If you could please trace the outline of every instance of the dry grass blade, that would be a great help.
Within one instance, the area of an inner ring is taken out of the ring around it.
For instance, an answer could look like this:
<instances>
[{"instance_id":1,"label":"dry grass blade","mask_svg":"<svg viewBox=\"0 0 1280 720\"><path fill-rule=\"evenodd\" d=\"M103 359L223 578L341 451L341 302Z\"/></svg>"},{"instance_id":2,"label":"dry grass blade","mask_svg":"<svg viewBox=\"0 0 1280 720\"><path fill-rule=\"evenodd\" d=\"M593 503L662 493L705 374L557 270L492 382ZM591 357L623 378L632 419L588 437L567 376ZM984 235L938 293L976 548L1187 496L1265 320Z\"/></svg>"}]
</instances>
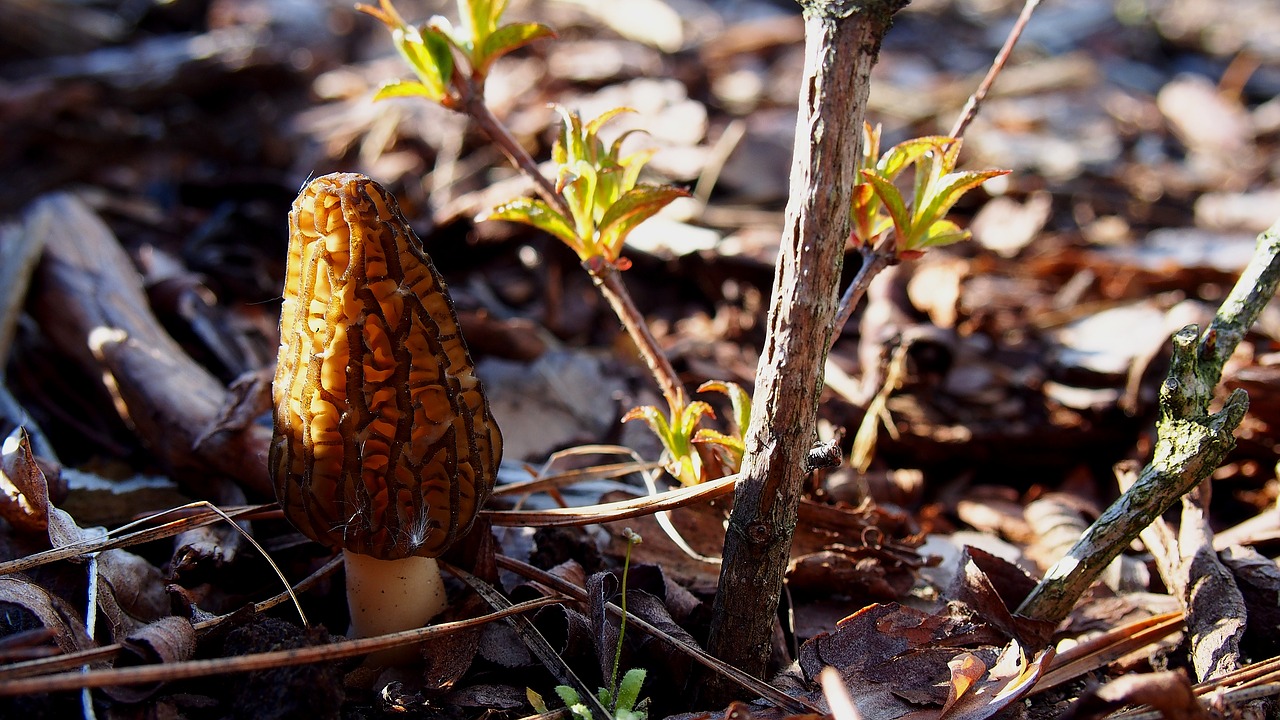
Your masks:
<instances>
[{"instance_id":1,"label":"dry grass blade","mask_svg":"<svg viewBox=\"0 0 1280 720\"><path fill-rule=\"evenodd\" d=\"M681 488L651 496L637 499L582 507L532 511L514 510L487 510L480 512L495 526L562 527L588 525L627 519L677 508L713 499L732 493L738 478L736 474L686 488Z\"/></svg>"},{"instance_id":2,"label":"dry grass blade","mask_svg":"<svg viewBox=\"0 0 1280 720\"><path fill-rule=\"evenodd\" d=\"M655 470L664 466L662 462L646 462L633 449L612 445L585 445L554 453L537 473L534 480L504 486L498 494L530 493L544 491L552 494L555 499L563 505L559 496L554 494L556 488L575 482L597 479L614 478L636 473L640 475L650 498L660 495L657 485ZM598 465L552 474L545 474L563 458L581 455L619 455L631 458L629 462ZM721 563L719 558L703 556L692 548L672 523L668 512L655 512L655 518L662 530L683 553L699 561L715 564Z\"/></svg>"},{"instance_id":3,"label":"dry grass blade","mask_svg":"<svg viewBox=\"0 0 1280 720\"><path fill-rule=\"evenodd\" d=\"M0 575L26 571L54 562L71 559L105 550L126 547L171 537L181 532L209 525L222 520L233 520L248 519L262 512L275 509L276 503L248 506L223 511L221 515L212 511L208 511L180 518L155 527L118 536L111 536L128 528L143 524L172 513L184 511L191 506L170 509L133 522L111 531L104 538L70 544L30 555L0 564Z\"/></svg>"},{"instance_id":4,"label":"dry grass blade","mask_svg":"<svg viewBox=\"0 0 1280 720\"><path fill-rule=\"evenodd\" d=\"M52 673L111 660L121 651L122 646L119 642L100 647L58 656L14 663L0 667L0 682ZM254 604L252 608L252 614L260 614L288 600L293 593L305 592L336 569L342 562L341 556L337 556L323 566L293 586L290 591L281 592L271 598ZM244 617L240 610L193 624L195 632L208 632L235 617Z\"/></svg>"},{"instance_id":5,"label":"dry grass blade","mask_svg":"<svg viewBox=\"0 0 1280 720\"><path fill-rule=\"evenodd\" d=\"M822 714L818 709L800 700L791 697L767 683L721 661L697 647L688 645L664 632L636 615L627 613L628 627L634 627L648 635L663 642L707 668L719 674L748 692L766 699L793 714ZM568 596L580 603L587 602L586 590L568 581L520 561L503 555L497 555L496 559L499 566ZM614 617L622 617L622 609L614 603L608 603L606 607Z\"/></svg>"},{"instance_id":6,"label":"dry grass blade","mask_svg":"<svg viewBox=\"0 0 1280 720\"><path fill-rule=\"evenodd\" d=\"M564 598L556 596L524 602L501 611L462 621L446 623L376 637L345 641L319 646L269 652L243 656L83 672L71 672L14 680L0 684L0 695L20 695L112 686L152 683L268 669L351 658L375 652L413 644L476 627L516 614L563 602Z\"/></svg>"},{"instance_id":7,"label":"dry grass blade","mask_svg":"<svg viewBox=\"0 0 1280 720\"><path fill-rule=\"evenodd\" d=\"M1280 656L1249 665L1216 679L1198 684L1192 687L1199 695L1219 688L1238 684L1246 687L1266 683L1280 682Z\"/></svg>"},{"instance_id":8,"label":"dry grass blade","mask_svg":"<svg viewBox=\"0 0 1280 720\"><path fill-rule=\"evenodd\" d=\"M581 680L556 652L545 638L527 618L512 615L505 619L529 649L543 664L559 683L573 688L578 694L581 702L587 706L596 720L611 720L612 716L602 704L595 693ZM463 581L478 594L495 610L500 610L511 606L511 602L482 580L472 574L446 563L441 563L449 572Z\"/></svg>"},{"instance_id":9,"label":"dry grass blade","mask_svg":"<svg viewBox=\"0 0 1280 720\"><path fill-rule=\"evenodd\" d=\"M493 491L492 496L511 495L541 492L571 484L590 480L618 478L633 473L661 467L660 462L645 462L638 460L579 468L556 473L548 473L562 458L588 454L603 454L636 457L634 451L624 447L613 445L585 445L553 453L538 472L530 471L534 475L534 479L524 482L504 484Z\"/></svg>"},{"instance_id":10,"label":"dry grass blade","mask_svg":"<svg viewBox=\"0 0 1280 720\"><path fill-rule=\"evenodd\" d=\"M1088 672L1103 667L1128 654L1166 637L1181 628L1184 618L1182 612L1176 611L1143 619L1111 630L1058 654L1054 659L1048 671L1036 684L1032 693L1044 691L1076 678Z\"/></svg>"},{"instance_id":11,"label":"dry grass blade","mask_svg":"<svg viewBox=\"0 0 1280 720\"><path fill-rule=\"evenodd\" d=\"M295 598L295 594L308 590L322 579L331 574L342 564L344 558L339 554L298 583L268 599L254 604L252 608L253 615L260 614L290 599ZM196 631L207 631L217 627L232 618L237 613L230 613L196 623L193 626Z\"/></svg>"}]
</instances>

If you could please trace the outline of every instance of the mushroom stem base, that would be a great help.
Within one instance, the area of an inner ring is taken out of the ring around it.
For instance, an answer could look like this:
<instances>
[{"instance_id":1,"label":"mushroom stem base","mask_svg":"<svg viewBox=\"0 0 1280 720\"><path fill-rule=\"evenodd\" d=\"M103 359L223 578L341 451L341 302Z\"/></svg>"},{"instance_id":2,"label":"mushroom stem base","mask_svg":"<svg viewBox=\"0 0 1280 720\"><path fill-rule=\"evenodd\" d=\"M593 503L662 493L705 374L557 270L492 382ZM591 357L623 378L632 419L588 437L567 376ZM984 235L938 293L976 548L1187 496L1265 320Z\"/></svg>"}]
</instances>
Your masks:
<instances>
[{"instance_id":1,"label":"mushroom stem base","mask_svg":"<svg viewBox=\"0 0 1280 720\"><path fill-rule=\"evenodd\" d=\"M348 601L351 619L351 634L357 637L370 637L422 627L447 606L447 598L436 560L424 557L412 557L400 560L382 560L344 550ZM407 647L405 657L386 657L380 653L374 660L384 663L407 662L416 657L416 649Z\"/></svg>"}]
</instances>

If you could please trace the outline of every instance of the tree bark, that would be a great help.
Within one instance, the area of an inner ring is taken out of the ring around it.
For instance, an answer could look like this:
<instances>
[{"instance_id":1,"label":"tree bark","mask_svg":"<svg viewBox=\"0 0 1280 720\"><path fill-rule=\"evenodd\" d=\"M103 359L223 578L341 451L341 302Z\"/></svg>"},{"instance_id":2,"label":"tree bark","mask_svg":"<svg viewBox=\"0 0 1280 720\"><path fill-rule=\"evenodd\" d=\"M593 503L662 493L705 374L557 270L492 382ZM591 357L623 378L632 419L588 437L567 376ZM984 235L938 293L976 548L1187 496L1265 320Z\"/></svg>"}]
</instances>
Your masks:
<instances>
[{"instance_id":1,"label":"tree bark","mask_svg":"<svg viewBox=\"0 0 1280 720\"><path fill-rule=\"evenodd\" d=\"M757 371L753 413L746 439L746 450L724 547L724 558L709 642L711 654L757 677L763 677L770 652L770 639L796 521L806 455L815 440L816 405L823 384L822 369L832 333L845 245L850 226L850 198L871 71L893 12L906 3L901 0L855 3L804 1L806 58L791 173L791 189L771 300L765 348ZM706 703L722 703L728 690L714 682L702 686Z\"/></svg>"}]
</instances>

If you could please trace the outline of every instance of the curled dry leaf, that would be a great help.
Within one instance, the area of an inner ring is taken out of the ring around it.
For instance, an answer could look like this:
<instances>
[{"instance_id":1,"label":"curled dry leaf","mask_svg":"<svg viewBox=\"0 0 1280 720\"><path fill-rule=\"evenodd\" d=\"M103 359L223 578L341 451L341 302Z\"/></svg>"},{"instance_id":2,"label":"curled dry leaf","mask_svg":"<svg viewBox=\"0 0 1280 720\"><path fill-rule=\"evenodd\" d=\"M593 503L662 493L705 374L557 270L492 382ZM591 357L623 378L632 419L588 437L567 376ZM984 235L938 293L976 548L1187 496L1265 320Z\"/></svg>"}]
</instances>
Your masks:
<instances>
[{"instance_id":1,"label":"curled dry leaf","mask_svg":"<svg viewBox=\"0 0 1280 720\"><path fill-rule=\"evenodd\" d=\"M85 633L83 622L78 616L78 612L59 598L20 574L0 575L0 603L8 603L25 609L33 615L41 625L53 631L55 643L64 654L91 648L94 643Z\"/></svg>"},{"instance_id":2,"label":"curled dry leaf","mask_svg":"<svg viewBox=\"0 0 1280 720\"><path fill-rule=\"evenodd\" d=\"M179 662L191 659L196 648L195 632L190 621L184 618L169 616L138 628L122 640L124 657L117 665L131 665ZM137 703L145 700L161 687L160 682L148 685L116 686L105 690L113 699L125 703Z\"/></svg>"},{"instance_id":3,"label":"curled dry leaf","mask_svg":"<svg viewBox=\"0 0 1280 720\"><path fill-rule=\"evenodd\" d=\"M27 533L44 533L48 527L48 488L44 474L35 461L28 438L24 430L18 427L6 438L0 451L0 516L9 522L16 531Z\"/></svg>"},{"instance_id":4,"label":"curled dry leaf","mask_svg":"<svg viewBox=\"0 0 1280 720\"><path fill-rule=\"evenodd\" d=\"M193 656L196 644L195 632L189 620L174 616L168 616L142 627L130 634L122 641L125 651L133 655L140 662L154 663L158 662L163 663L187 660Z\"/></svg>"},{"instance_id":5,"label":"curled dry leaf","mask_svg":"<svg viewBox=\"0 0 1280 720\"><path fill-rule=\"evenodd\" d=\"M1247 606L1247 630L1243 638L1243 644L1251 657L1274 657L1280 654L1280 638L1276 638L1276 629L1280 627L1280 606L1277 606L1276 598L1280 597L1280 569L1275 562L1253 549L1239 546L1231 546L1220 552L1219 557L1224 565L1230 570Z\"/></svg>"},{"instance_id":6,"label":"curled dry leaf","mask_svg":"<svg viewBox=\"0 0 1280 720\"><path fill-rule=\"evenodd\" d=\"M1054 630L1054 624L1017 615L1012 612L1032 590L1037 582L1022 568L997 556L974 547L964 547L961 559L961 570L945 593L946 597L962 604L968 612L1010 637L1020 640L1027 647L1042 647Z\"/></svg>"},{"instance_id":7,"label":"curled dry leaf","mask_svg":"<svg viewBox=\"0 0 1280 720\"><path fill-rule=\"evenodd\" d=\"M1081 698L1064 717L1070 720L1084 720L1108 716L1114 710L1129 705L1150 705L1168 720L1206 720L1211 717L1198 701L1184 672L1180 670L1144 674L1126 675L1115 680Z\"/></svg>"},{"instance_id":8,"label":"curled dry leaf","mask_svg":"<svg viewBox=\"0 0 1280 720\"><path fill-rule=\"evenodd\" d=\"M164 590L165 586L164 579L159 569L140 556L121 549L112 549L100 553L95 560L99 565L99 576L98 596L99 608L108 620L113 638L119 638L136 631L149 622L160 619L170 614L170 601Z\"/></svg>"}]
</instances>

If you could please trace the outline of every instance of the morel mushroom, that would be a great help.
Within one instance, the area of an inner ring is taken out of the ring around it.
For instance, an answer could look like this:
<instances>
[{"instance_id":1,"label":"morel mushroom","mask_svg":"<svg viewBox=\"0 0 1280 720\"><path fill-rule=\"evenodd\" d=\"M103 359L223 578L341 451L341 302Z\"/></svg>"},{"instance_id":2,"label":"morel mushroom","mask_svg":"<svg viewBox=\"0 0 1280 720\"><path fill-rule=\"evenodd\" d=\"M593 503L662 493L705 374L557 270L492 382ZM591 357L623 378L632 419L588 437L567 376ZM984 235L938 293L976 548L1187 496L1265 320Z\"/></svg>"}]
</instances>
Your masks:
<instances>
[{"instance_id":1,"label":"morel mushroom","mask_svg":"<svg viewBox=\"0 0 1280 720\"><path fill-rule=\"evenodd\" d=\"M275 420L269 463L277 496L287 518L307 537L344 552L353 633L364 637L423 626L447 604L435 559L468 530L492 489L503 443L460 331L448 289L402 215L394 198L376 182L360 174L340 173L317 178L303 189L290 212L290 238L280 330L281 343L273 389Z\"/></svg>"}]
</instances>

